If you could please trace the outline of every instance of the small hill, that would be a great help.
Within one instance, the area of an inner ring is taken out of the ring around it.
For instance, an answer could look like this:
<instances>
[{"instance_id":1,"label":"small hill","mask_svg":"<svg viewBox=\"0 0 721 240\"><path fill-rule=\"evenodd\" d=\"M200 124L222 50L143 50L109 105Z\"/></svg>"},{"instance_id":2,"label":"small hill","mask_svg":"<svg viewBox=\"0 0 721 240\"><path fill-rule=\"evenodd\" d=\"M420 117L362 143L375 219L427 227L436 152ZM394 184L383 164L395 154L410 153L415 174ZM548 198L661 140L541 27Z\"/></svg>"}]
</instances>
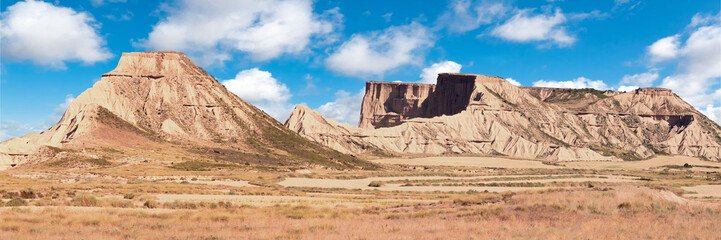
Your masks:
<instances>
[{"instance_id":1,"label":"small hill","mask_svg":"<svg viewBox=\"0 0 721 240\"><path fill-rule=\"evenodd\" d=\"M0 144L0 161L9 164L36 164L53 159L54 155L48 153L47 146L62 150L57 152L74 152L80 155L86 149L123 149L128 154L151 161L169 160L150 156L165 149L173 149L181 155L193 156L186 159L211 160L231 163L256 165L302 166L340 168L373 167L370 164L308 140L291 131L265 113L230 92L214 78L196 65L182 53L164 51L160 52L146 52L124 53L115 69L102 75L102 79L75 99L57 124L46 131L8 140Z\"/></svg>"},{"instance_id":2,"label":"small hill","mask_svg":"<svg viewBox=\"0 0 721 240\"><path fill-rule=\"evenodd\" d=\"M366 83L366 94L363 100L359 128L341 124L324 118L318 113L302 106L296 108L284 125L310 139L345 153L370 154L379 150L403 154L475 154L500 155L556 161L600 160L605 161L646 159L658 154L676 154L699 157L721 162L721 128L667 89L647 88L628 92L602 91L591 89L571 89L524 87L515 86L499 77L469 74L445 74L439 74L437 84L370 82Z\"/></svg>"}]
</instances>

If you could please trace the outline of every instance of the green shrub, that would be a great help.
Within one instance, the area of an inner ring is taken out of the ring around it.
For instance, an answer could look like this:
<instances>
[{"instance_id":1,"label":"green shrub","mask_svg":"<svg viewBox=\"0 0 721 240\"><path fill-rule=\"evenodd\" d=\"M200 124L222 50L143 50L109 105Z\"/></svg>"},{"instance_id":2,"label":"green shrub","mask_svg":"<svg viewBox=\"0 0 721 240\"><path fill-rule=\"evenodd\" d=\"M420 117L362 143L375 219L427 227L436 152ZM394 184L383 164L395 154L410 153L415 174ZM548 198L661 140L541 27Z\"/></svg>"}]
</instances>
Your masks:
<instances>
[{"instance_id":1,"label":"green shrub","mask_svg":"<svg viewBox=\"0 0 721 240\"><path fill-rule=\"evenodd\" d=\"M45 198L38 199L33 201L33 205L36 206L53 206L57 205L55 201L54 201L49 197L43 197Z\"/></svg>"},{"instance_id":2,"label":"green shrub","mask_svg":"<svg viewBox=\"0 0 721 240\"><path fill-rule=\"evenodd\" d=\"M152 200L147 200L144 204L145 207L150 208L157 208L159 204L154 200L150 199Z\"/></svg>"},{"instance_id":3,"label":"green shrub","mask_svg":"<svg viewBox=\"0 0 721 240\"><path fill-rule=\"evenodd\" d=\"M132 208L133 206L133 205L132 201L119 199L115 199L111 200L110 204L112 207L121 208Z\"/></svg>"},{"instance_id":4,"label":"green shrub","mask_svg":"<svg viewBox=\"0 0 721 240\"><path fill-rule=\"evenodd\" d=\"M384 183L380 181L374 181L370 182L368 186L371 187L380 187L384 185Z\"/></svg>"},{"instance_id":5,"label":"green shrub","mask_svg":"<svg viewBox=\"0 0 721 240\"><path fill-rule=\"evenodd\" d=\"M13 197L10 201L5 204L7 206L25 206L29 203L27 201L19 197Z\"/></svg>"},{"instance_id":6,"label":"green shrub","mask_svg":"<svg viewBox=\"0 0 721 240\"><path fill-rule=\"evenodd\" d=\"M20 197L26 199L33 199L37 197L36 193L32 190L34 189L27 188L29 189L22 190L20 193Z\"/></svg>"},{"instance_id":7,"label":"green shrub","mask_svg":"<svg viewBox=\"0 0 721 240\"><path fill-rule=\"evenodd\" d=\"M135 198L135 194L133 193L125 193L123 197L125 198L123 199L131 199Z\"/></svg>"},{"instance_id":8,"label":"green shrub","mask_svg":"<svg viewBox=\"0 0 721 240\"><path fill-rule=\"evenodd\" d=\"M98 206L99 204L99 200L98 200L93 196L85 194L81 195L79 195L75 197L71 200L71 204L74 206L81 206L85 207L94 206Z\"/></svg>"}]
</instances>

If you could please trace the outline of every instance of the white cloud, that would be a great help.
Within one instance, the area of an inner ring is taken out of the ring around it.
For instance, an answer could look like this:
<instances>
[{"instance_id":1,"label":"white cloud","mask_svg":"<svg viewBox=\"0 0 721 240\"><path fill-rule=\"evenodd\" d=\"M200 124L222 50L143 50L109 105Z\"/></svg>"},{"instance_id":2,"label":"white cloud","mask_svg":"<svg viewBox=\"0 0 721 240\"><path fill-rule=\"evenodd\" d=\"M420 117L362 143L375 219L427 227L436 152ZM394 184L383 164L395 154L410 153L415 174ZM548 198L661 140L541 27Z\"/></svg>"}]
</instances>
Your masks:
<instances>
[{"instance_id":1,"label":"white cloud","mask_svg":"<svg viewBox=\"0 0 721 240\"><path fill-rule=\"evenodd\" d=\"M678 60L676 70L669 76L664 79L660 86L666 88L670 88L690 104L698 108L705 107L709 104L717 105L721 104L721 24L718 19L707 26L700 26L691 30L689 36L678 50Z\"/></svg>"},{"instance_id":2,"label":"white cloud","mask_svg":"<svg viewBox=\"0 0 721 240\"><path fill-rule=\"evenodd\" d=\"M501 25L492 30L492 35L511 41L519 42L546 41L550 43L554 43L560 47L571 46L576 40L576 38L568 34L564 26L561 25L568 20L558 7L554 13L532 15L533 9L522 9L517 11L515 15Z\"/></svg>"},{"instance_id":3,"label":"white cloud","mask_svg":"<svg viewBox=\"0 0 721 240\"><path fill-rule=\"evenodd\" d=\"M349 76L366 77L372 75L382 75L387 71L403 65L417 63L422 61L422 51L431 46L432 46L431 33L427 28L417 23L413 23L408 25L390 27L384 30L362 34L355 34L326 59L326 66L332 70Z\"/></svg>"},{"instance_id":4,"label":"white cloud","mask_svg":"<svg viewBox=\"0 0 721 240\"><path fill-rule=\"evenodd\" d=\"M59 104L55 107L54 112L50 115L48 120L46 123L46 129L48 129L60 121L64 114L67 109L75 98L72 94L68 94L67 96L66 94L65 100L63 103Z\"/></svg>"},{"instance_id":5,"label":"white cloud","mask_svg":"<svg viewBox=\"0 0 721 240\"><path fill-rule=\"evenodd\" d=\"M630 84L635 85L636 88L641 87L647 87L652 86L655 81L659 78L659 75L655 69L653 69L649 72L631 75L624 75L620 83L621 84Z\"/></svg>"},{"instance_id":6,"label":"white cloud","mask_svg":"<svg viewBox=\"0 0 721 240\"><path fill-rule=\"evenodd\" d=\"M650 58L652 62L659 62L671 59L676 58L679 52L679 46L680 44L679 39L679 35L675 35L667 37L658 40L651 45L647 49L647 53Z\"/></svg>"},{"instance_id":7,"label":"white cloud","mask_svg":"<svg viewBox=\"0 0 721 240\"><path fill-rule=\"evenodd\" d=\"M56 6L50 3L40 1L26 0L7 7L6 11L2 13L2 21L0 21L0 35L2 46L2 58L7 59L21 61L29 60L36 64L48 66L59 69L65 69L65 61L79 61L88 64L106 60L112 56L108 50L104 47L105 43L97 31L99 25L91 15L85 12L77 12L71 8Z\"/></svg>"},{"instance_id":8,"label":"white cloud","mask_svg":"<svg viewBox=\"0 0 721 240\"><path fill-rule=\"evenodd\" d=\"M358 93L352 94L344 90L340 90L335 93L334 101L325 104L316 109L316 111L320 112L324 117L333 119L340 122L345 122L353 126L358 126L359 121L362 101L365 93L365 89L361 89Z\"/></svg>"},{"instance_id":9,"label":"white cloud","mask_svg":"<svg viewBox=\"0 0 721 240\"><path fill-rule=\"evenodd\" d=\"M439 73L459 73L462 67L462 65L452 61L443 61L441 62L432 64L432 65L423 69L420 75L421 79L419 82L422 83L434 84L437 82L437 78Z\"/></svg>"},{"instance_id":10,"label":"white cloud","mask_svg":"<svg viewBox=\"0 0 721 240\"><path fill-rule=\"evenodd\" d=\"M140 45L151 49L184 51L197 59L201 65L210 65L220 63L230 59L230 50L236 50L248 53L251 58L256 61L263 61L278 57L284 54L299 54L305 52L313 39L323 39L331 36L332 32L338 28L342 21L342 17L337 8L329 10L320 15L313 12L312 1L308 0L270 0L264 1L242 0L205 1L181 0L179 6L168 8L169 15L154 26L152 31L146 40L141 40Z\"/></svg>"},{"instance_id":11,"label":"white cloud","mask_svg":"<svg viewBox=\"0 0 721 240\"><path fill-rule=\"evenodd\" d=\"M260 70L256 68L240 71L234 79L226 80L221 82L228 90L244 100L254 105L267 113L276 119L282 121L291 113L293 105L288 103L288 101L292 95L286 85L273 78L270 72Z\"/></svg>"},{"instance_id":12,"label":"white cloud","mask_svg":"<svg viewBox=\"0 0 721 240\"><path fill-rule=\"evenodd\" d=\"M613 8L613 10L620 9L618 8L625 10L629 10L629 11L633 9L641 3L641 0L614 0L615 4Z\"/></svg>"},{"instance_id":13,"label":"white cloud","mask_svg":"<svg viewBox=\"0 0 721 240\"><path fill-rule=\"evenodd\" d=\"M383 15L382 14L382 18L387 22L390 22L393 14L391 13L387 13Z\"/></svg>"},{"instance_id":14,"label":"white cloud","mask_svg":"<svg viewBox=\"0 0 721 240\"><path fill-rule=\"evenodd\" d=\"M635 90L639 88L638 86L620 86L617 90L617 91L622 92L627 92Z\"/></svg>"},{"instance_id":15,"label":"white cloud","mask_svg":"<svg viewBox=\"0 0 721 240\"><path fill-rule=\"evenodd\" d=\"M20 122L12 120L2 120L0 123L0 142L5 141L12 138L23 136L30 133L42 131L42 130L34 127L28 124L24 124Z\"/></svg>"},{"instance_id":16,"label":"white cloud","mask_svg":"<svg viewBox=\"0 0 721 240\"><path fill-rule=\"evenodd\" d=\"M482 25L491 23L496 20L504 16L508 12L509 7L505 6L502 1L484 0L480 0L473 2L470 0L454 0L449 3L448 7L437 20L437 24L441 27L446 27L449 31L462 33L474 30L478 28Z\"/></svg>"},{"instance_id":17,"label":"white cloud","mask_svg":"<svg viewBox=\"0 0 721 240\"><path fill-rule=\"evenodd\" d=\"M127 1L128 0L90 0L91 4L95 7L97 7L103 5L107 2L113 2L115 3L119 2L123 2L123 3Z\"/></svg>"},{"instance_id":18,"label":"white cloud","mask_svg":"<svg viewBox=\"0 0 721 240\"><path fill-rule=\"evenodd\" d=\"M533 83L533 86L538 87L564 88L571 88L575 89L590 88L601 90L605 90L609 89L607 85L601 80L592 80L584 77L580 77L570 81L552 81L540 80Z\"/></svg>"},{"instance_id":19,"label":"white cloud","mask_svg":"<svg viewBox=\"0 0 721 240\"><path fill-rule=\"evenodd\" d=\"M707 25L713 23L714 21L718 21L719 15L714 16L714 15L702 13L697 13L692 17L691 22L687 27L688 28L693 28L698 26Z\"/></svg>"},{"instance_id":20,"label":"white cloud","mask_svg":"<svg viewBox=\"0 0 721 240\"><path fill-rule=\"evenodd\" d=\"M711 104L707 105L706 109L701 109L700 111L710 119L715 122L719 124L721 124L721 106L715 107Z\"/></svg>"},{"instance_id":21,"label":"white cloud","mask_svg":"<svg viewBox=\"0 0 721 240\"><path fill-rule=\"evenodd\" d=\"M504 79L513 85L517 86L521 86L521 83L511 78L506 78Z\"/></svg>"}]
</instances>

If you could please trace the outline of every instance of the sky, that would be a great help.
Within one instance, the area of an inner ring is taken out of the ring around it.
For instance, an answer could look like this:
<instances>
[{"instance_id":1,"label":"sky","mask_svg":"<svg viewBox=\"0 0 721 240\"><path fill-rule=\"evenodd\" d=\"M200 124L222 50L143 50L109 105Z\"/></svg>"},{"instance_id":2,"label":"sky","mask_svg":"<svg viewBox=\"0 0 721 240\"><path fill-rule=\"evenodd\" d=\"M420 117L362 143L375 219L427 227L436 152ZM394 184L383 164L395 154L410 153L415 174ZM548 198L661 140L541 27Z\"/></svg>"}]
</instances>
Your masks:
<instances>
[{"instance_id":1,"label":"sky","mask_svg":"<svg viewBox=\"0 0 721 240\"><path fill-rule=\"evenodd\" d=\"M604 89L627 91L640 87L667 87L715 121L721 124L721 1L621 0L533 0L412 0L406 1L250 0L206 1L184 0L76 0L70 1L2 0L0 7L0 141L30 133L43 131L57 123L72 100L114 68L123 52L170 50L183 52L234 93L282 122L297 104L304 104L331 118L354 125L358 122L365 81L394 81L434 83L438 72L456 72L502 76L515 85Z\"/></svg>"}]
</instances>

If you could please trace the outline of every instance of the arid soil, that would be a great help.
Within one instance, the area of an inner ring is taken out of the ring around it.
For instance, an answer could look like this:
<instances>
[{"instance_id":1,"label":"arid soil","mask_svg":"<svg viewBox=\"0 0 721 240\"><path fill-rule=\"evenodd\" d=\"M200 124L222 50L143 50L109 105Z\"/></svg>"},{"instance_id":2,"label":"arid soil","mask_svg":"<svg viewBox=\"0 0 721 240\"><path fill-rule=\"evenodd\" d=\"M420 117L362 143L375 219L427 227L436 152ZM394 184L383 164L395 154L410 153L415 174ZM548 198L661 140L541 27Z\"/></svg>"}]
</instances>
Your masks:
<instances>
[{"instance_id":1,"label":"arid soil","mask_svg":"<svg viewBox=\"0 0 721 240\"><path fill-rule=\"evenodd\" d=\"M371 161L375 163L403 165L420 166L460 166L473 167L496 168L537 168L548 169L559 168L559 166L545 164L541 161L496 157L452 157L436 156L434 157L427 157L406 159L404 158L391 158L372 160Z\"/></svg>"},{"instance_id":2,"label":"arid soil","mask_svg":"<svg viewBox=\"0 0 721 240\"><path fill-rule=\"evenodd\" d=\"M377 160L383 169L378 171L359 170L345 171L318 169L297 169L217 168L210 171L190 171L152 163L118 164L93 169L15 168L1 172L0 235L5 239L147 238L202 239L270 238L279 239L374 239L378 238L413 239L444 238L532 238L536 237L601 239L646 237L655 239L672 237L709 239L719 236L715 223L721 221L721 177L716 163L686 157L667 156L650 160L629 162L585 162L583 167L574 162L561 165L545 165L540 161L510 159L497 157L420 158L429 165L408 164L410 159Z\"/></svg>"}]
</instances>

